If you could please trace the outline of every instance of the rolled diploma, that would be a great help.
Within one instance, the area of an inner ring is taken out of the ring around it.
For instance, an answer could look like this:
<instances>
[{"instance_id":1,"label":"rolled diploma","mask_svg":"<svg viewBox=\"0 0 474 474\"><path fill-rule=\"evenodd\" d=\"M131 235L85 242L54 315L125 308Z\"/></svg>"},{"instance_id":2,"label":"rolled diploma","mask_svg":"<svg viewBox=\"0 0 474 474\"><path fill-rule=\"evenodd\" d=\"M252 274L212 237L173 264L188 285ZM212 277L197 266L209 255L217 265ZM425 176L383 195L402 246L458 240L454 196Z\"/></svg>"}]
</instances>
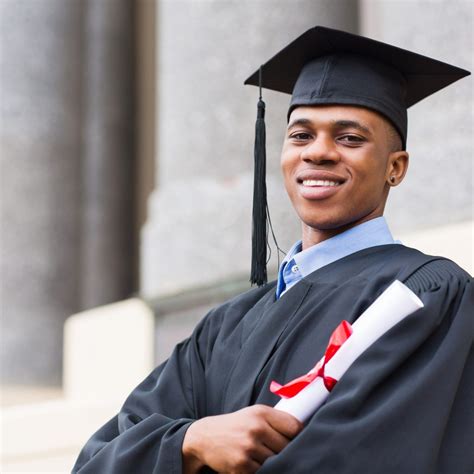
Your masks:
<instances>
[{"instance_id":1,"label":"rolled diploma","mask_svg":"<svg viewBox=\"0 0 474 474\"><path fill-rule=\"evenodd\" d=\"M339 381L346 371L359 356L379 338L399 322L423 306L423 302L407 287L396 279L352 325L353 332L325 366L325 374ZM314 381L292 398L282 399L276 404L275 408L293 415L302 422L307 421L312 415L324 402L329 394L321 377L317 377Z\"/></svg>"}]
</instances>

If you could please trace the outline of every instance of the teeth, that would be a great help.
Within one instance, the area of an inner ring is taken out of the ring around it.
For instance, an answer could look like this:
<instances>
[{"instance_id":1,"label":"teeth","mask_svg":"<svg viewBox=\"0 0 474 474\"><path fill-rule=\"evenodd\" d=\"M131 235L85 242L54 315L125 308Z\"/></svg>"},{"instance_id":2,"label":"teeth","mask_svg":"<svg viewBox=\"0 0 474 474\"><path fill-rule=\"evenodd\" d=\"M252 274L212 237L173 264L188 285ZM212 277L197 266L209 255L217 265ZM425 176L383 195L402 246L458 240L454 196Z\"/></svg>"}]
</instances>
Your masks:
<instances>
[{"instance_id":1,"label":"teeth","mask_svg":"<svg viewBox=\"0 0 474 474\"><path fill-rule=\"evenodd\" d=\"M306 179L308 180L303 180L303 185L306 186L324 186L331 187L338 186L340 183L332 181L326 180L316 180Z\"/></svg>"}]
</instances>

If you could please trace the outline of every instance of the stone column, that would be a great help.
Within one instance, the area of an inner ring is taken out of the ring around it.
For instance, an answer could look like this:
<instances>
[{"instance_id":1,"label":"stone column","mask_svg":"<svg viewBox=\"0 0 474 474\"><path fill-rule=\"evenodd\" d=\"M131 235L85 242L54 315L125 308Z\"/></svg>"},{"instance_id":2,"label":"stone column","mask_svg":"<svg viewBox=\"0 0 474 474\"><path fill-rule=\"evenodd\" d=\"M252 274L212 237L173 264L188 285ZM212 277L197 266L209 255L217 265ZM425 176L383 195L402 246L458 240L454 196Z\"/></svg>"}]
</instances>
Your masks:
<instances>
[{"instance_id":1,"label":"stone column","mask_svg":"<svg viewBox=\"0 0 474 474\"><path fill-rule=\"evenodd\" d=\"M243 85L244 79L288 42L310 27L319 24L357 31L357 1L320 1L306 0L284 1L215 0L195 2L189 1L159 1L158 6L158 55L157 152L156 163L158 184L149 203L149 219L142 235L141 260L141 290L147 296L156 296L229 278L248 275L250 270L251 207L253 173L253 140L258 92L256 88ZM285 249L298 237L300 229L285 193L279 170L279 157L290 96L265 91L264 96L267 106L267 183L272 221L281 247ZM276 268L276 258L272 259L271 267Z\"/></svg>"},{"instance_id":2,"label":"stone column","mask_svg":"<svg viewBox=\"0 0 474 474\"><path fill-rule=\"evenodd\" d=\"M135 285L134 265L136 258L134 251L134 200L135 196L134 175L134 54L133 3L129 0L88 0L84 5L83 130L83 155L81 160L83 185L82 198L81 265L80 296L81 310L118 300L129 296Z\"/></svg>"},{"instance_id":3,"label":"stone column","mask_svg":"<svg viewBox=\"0 0 474 474\"><path fill-rule=\"evenodd\" d=\"M82 309L124 298L133 291L133 199L134 195L133 156L134 107L133 102L133 2L129 0L1 0L0 4L1 26L0 56L1 110L1 280L1 374L3 383L32 384L59 384L61 379L63 323L66 317Z\"/></svg>"},{"instance_id":4,"label":"stone column","mask_svg":"<svg viewBox=\"0 0 474 474\"><path fill-rule=\"evenodd\" d=\"M409 232L473 219L473 170L472 157L474 148L473 137L473 80L471 75L409 108L407 149L410 154L410 167L405 181L391 192L386 213L395 232ZM473 71L472 47L474 38L473 27L474 3L469 1L419 0L408 2L400 0L391 1L363 0L361 4L361 25L363 33L376 39L388 42L455 65ZM458 244L454 242L446 242L446 246ZM466 247L472 246L472 242L465 242Z\"/></svg>"},{"instance_id":5,"label":"stone column","mask_svg":"<svg viewBox=\"0 0 474 474\"><path fill-rule=\"evenodd\" d=\"M62 325L65 318L77 310L79 281L77 269L80 256L80 206L80 147L81 69L82 7L80 2L57 0L28 1L2 0L0 4L1 38L0 44L1 124L1 266L1 370L2 382L49 384L61 382Z\"/></svg>"}]
</instances>

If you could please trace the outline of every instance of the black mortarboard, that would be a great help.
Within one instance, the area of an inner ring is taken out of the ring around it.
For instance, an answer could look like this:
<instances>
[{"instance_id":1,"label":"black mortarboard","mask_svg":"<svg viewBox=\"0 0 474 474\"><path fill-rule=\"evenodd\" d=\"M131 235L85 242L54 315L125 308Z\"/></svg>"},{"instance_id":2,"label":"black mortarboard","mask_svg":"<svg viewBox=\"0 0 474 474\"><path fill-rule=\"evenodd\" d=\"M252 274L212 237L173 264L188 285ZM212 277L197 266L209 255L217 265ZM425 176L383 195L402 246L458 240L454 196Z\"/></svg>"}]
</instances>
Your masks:
<instances>
[{"instance_id":1,"label":"black mortarboard","mask_svg":"<svg viewBox=\"0 0 474 474\"><path fill-rule=\"evenodd\" d=\"M246 80L245 84L260 86L260 95L256 128L253 221L251 282L260 285L266 282L267 212L265 177L265 147L264 104L261 98L261 87L292 95L288 116L295 107L305 105L333 104L361 106L377 111L389 120L399 133L405 149L407 133L407 108L452 83L470 74L468 71L410 51L364 37L320 26L316 26L303 34L275 55Z\"/></svg>"}]
</instances>

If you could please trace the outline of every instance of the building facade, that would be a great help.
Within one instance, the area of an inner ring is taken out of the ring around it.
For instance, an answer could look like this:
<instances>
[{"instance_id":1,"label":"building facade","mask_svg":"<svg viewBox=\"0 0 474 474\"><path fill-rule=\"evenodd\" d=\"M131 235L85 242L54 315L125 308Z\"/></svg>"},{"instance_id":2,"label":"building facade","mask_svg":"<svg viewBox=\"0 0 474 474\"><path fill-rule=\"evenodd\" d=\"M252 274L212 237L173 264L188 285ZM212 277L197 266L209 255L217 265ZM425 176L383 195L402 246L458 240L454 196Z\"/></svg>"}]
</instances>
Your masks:
<instances>
[{"instance_id":1,"label":"building facade","mask_svg":"<svg viewBox=\"0 0 474 474\"><path fill-rule=\"evenodd\" d=\"M258 0L86 0L5 0L1 1L1 80L2 240L1 250L2 312L2 384L60 385L61 379L63 321L71 314L136 294L159 305L161 301L175 301L167 310L173 317L172 337L182 338L210 301L179 307L180 295L238 282L238 289L247 286L250 254L253 135L258 90L242 82L260 64L304 30L318 24L363 34L472 70L473 6L472 1L414 0ZM425 249L449 255L472 272L472 154L472 81L469 77L421 103L409 112L408 149L412 160L406 181L391 195L386 215L396 237ZM280 247L287 250L299 234L299 226L286 196L279 170L279 158L289 97L265 91L267 107L268 194L271 217ZM164 358L174 339L167 338L159 355ZM270 268L274 272L279 262L274 248Z\"/></svg>"}]
</instances>

